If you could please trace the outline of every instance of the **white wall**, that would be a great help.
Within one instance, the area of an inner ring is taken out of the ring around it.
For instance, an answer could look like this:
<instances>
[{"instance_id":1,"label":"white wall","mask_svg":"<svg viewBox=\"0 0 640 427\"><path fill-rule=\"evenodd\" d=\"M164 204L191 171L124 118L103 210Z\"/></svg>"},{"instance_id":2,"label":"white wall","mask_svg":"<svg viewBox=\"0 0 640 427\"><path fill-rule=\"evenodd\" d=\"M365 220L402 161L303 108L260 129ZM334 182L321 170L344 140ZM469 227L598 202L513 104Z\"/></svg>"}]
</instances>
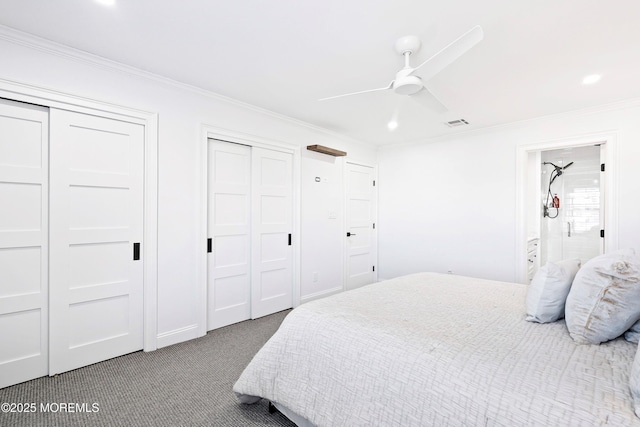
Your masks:
<instances>
[{"instance_id":1,"label":"white wall","mask_svg":"<svg viewBox=\"0 0 640 427\"><path fill-rule=\"evenodd\" d=\"M301 235L303 246L306 250L305 256L301 263L301 300L327 295L333 291L341 291L344 285L343 265L344 255L343 249L344 245L343 230L345 208L343 193L343 170L344 164L343 157L334 157L306 150L302 158L301 193L303 209L301 215L304 219L301 225Z\"/></svg>"},{"instance_id":2,"label":"white wall","mask_svg":"<svg viewBox=\"0 0 640 427\"><path fill-rule=\"evenodd\" d=\"M386 147L379 154L379 222L379 269L381 279L419 271L453 272L459 274L509 281L516 281L516 148L523 145L566 139L604 132L615 134L618 151L618 213L618 246L640 248L640 170L640 102L629 102L522 122L400 147Z\"/></svg>"},{"instance_id":3,"label":"white wall","mask_svg":"<svg viewBox=\"0 0 640 427\"><path fill-rule=\"evenodd\" d=\"M4 63L0 70L0 78L123 106L158 113L159 117L158 272L158 335L164 337L162 342L169 343L191 338L197 329L200 291L197 284L196 261L198 254L204 247L198 235L201 201L200 150L203 124L298 146L320 144L348 151L349 155L375 162L376 152L360 144L283 117L209 94L142 73L135 74L123 67L56 45L3 29L0 33L0 51ZM337 258L318 258L318 248L331 247L341 230L339 219L316 229L307 222L306 215L313 222L317 205L342 197L341 168L339 164L329 165L325 157L307 155L303 149L302 176L320 174L331 177L330 184L325 186L304 185L301 209L303 214L301 222L305 234L301 251L301 264L318 270L323 281L321 285L305 286L302 292L319 292L334 285L332 281L341 280L342 266ZM340 204L335 208L342 212Z\"/></svg>"}]
</instances>

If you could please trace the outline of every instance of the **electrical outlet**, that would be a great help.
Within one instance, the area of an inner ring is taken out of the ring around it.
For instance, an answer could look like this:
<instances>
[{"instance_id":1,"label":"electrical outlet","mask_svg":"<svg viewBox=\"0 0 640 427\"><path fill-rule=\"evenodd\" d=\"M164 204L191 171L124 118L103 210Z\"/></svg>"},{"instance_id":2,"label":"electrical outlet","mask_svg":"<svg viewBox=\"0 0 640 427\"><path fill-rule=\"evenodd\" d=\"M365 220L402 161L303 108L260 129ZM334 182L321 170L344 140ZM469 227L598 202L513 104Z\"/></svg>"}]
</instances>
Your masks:
<instances>
[{"instance_id":1,"label":"electrical outlet","mask_svg":"<svg viewBox=\"0 0 640 427\"><path fill-rule=\"evenodd\" d=\"M317 282L318 280L318 272L313 272L312 275L312 280L313 282Z\"/></svg>"}]
</instances>

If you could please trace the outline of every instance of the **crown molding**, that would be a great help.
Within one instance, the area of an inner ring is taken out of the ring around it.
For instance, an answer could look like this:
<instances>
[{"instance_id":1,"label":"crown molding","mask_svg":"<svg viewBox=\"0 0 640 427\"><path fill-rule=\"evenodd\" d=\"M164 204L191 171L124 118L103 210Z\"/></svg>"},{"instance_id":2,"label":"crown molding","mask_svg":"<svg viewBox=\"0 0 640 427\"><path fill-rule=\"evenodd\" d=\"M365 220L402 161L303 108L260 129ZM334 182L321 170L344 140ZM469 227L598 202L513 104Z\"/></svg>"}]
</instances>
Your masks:
<instances>
[{"instance_id":1,"label":"crown molding","mask_svg":"<svg viewBox=\"0 0 640 427\"><path fill-rule=\"evenodd\" d=\"M378 147L379 152L390 149L394 149L402 147L412 146L449 140L453 138L473 136L496 131L507 130L515 128L538 121L547 120L559 120L566 118L588 115L631 108L640 107L640 98L632 98L624 100L616 101L609 103L572 110L525 119L473 129L463 130L450 133L437 135L432 137L418 138L400 143L395 143L385 144Z\"/></svg>"},{"instance_id":2,"label":"crown molding","mask_svg":"<svg viewBox=\"0 0 640 427\"><path fill-rule=\"evenodd\" d=\"M8 42L69 60L104 69L108 71L117 72L127 75L149 80L189 92L261 114L320 133L347 143L354 144L375 150L376 147L363 141L343 135L334 131L257 106L228 97L202 88L181 82L173 79L124 64L81 50L37 36L0 24L0 39Z\"/></svg>"}]
</instances>

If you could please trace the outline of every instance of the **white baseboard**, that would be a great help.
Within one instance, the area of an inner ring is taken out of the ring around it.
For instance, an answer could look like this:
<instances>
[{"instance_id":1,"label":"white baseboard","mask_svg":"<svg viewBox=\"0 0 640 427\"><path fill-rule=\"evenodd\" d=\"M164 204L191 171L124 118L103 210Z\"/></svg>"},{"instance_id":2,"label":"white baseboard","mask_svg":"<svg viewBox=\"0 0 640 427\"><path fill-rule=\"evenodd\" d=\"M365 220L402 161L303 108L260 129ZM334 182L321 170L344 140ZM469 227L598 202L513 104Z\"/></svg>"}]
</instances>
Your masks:
<instances>
[{"instance_id":1,"label":"white baseboard","mask_svg":"<svg viewBox=\"0 0 640 427\"><path fill-rule=\"evenodd\" d=\"M194 324L171 331L160 334L158 334L157 339L157 347L160 348L168 346L193 339L198 337L198 324Z\"/></svg>"},{"instance_id":2,"label":"white baseboard","mask_svg":"<svg viewBox=\"0 0 640 427\"><path fill-rule=\"evenodd\" d=\"M342 286L338 287L336 287L331 289L315 293L309 295L301 296L300 301L301 304L317 299L323 298L328 296L342 292L343 290Z\"/></svg>"}]
</instances>

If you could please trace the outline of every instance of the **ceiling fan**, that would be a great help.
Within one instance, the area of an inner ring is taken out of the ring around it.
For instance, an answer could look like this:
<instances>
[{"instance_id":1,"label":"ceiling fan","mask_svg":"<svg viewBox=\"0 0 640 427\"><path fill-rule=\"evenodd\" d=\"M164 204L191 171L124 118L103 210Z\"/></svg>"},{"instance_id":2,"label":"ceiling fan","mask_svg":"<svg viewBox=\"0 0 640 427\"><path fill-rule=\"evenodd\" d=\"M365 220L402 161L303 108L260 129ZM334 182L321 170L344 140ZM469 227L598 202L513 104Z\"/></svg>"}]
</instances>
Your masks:
<instances>
[{"instance_id":1,"label":"ceiling fan","mask_svg":"<svg viewBox=\"0 0 640 427\"><path fill-rule=\"evenodd\" d=\"M413 98L424 103L428 103L431 108L442 111L447 111L445 106L426 88L425 83L464 54L483 39L483 29L479 26L475 26L416 67L411 67L410 56L421 48L421 40L416 36L406 36L397 40L395 44L395 50L404 57L405 65L401 70L397 72L395 78L387 86L379 88L333 96L320 99L322 101L371 92L382 91L393 89L395 93L402 95L409 95ZM423 99L416 99L418 97Z\"/></svg>"}]
</instances>

